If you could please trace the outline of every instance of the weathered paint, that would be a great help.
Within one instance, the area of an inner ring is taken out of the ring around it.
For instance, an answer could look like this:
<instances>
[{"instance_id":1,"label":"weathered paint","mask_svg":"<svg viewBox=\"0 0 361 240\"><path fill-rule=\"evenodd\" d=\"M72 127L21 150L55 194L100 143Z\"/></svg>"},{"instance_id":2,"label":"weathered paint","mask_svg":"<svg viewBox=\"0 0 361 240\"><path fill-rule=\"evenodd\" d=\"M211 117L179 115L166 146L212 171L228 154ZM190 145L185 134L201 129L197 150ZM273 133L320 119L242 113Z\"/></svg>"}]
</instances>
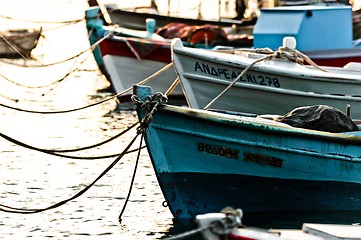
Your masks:
<instances>
[{"instance_id":1,"label":"weathered paint","mask_svg":"<svg viewBox=\"0 0 361 240\"><path fill-rule=\"evenodd\" d=\"M263 114L276 114L283 115L297 107L309 105L326 104L345 112L347 104L351 106L351 117L361 119L361 98L359 90L361 86L361 75L359 69L336 68L320 66L327 71L322 71L314 66L298 64L287 60L275 59L259 62L249 69L216 101L209 108ZM199 49L193 49L183 46L181 41L175 40L172 45L173 61L176 70L180 78L180 82L190 107L202 109L206 106L231 84L250 65L265 55L247 51L240 51L235 54L229 54Z\"/></svg>"},{"instance_id":2,"label":"weathered paint","mask_svg":"<svg viewBox=\"0 0 361 240\"><path fill-rule=\"evenodd\" d=\"M260 118L239 116L167 105L161 105L154 114L146 135L147 147L162 191L175 218L188 218L203 213L220 211L224 206L241 207L245 212L284 211L294 211L361 210L361 137L353 133L330 133L296 128L277 122ZM199 142L218 147L208 152L199 150ZM237 153L237 159L224 155L225 148ZM142 111L138 109L139 118L143 116ZM143 87L137 88L139 93L143 91Z\"/></svg>"}]
</instances>

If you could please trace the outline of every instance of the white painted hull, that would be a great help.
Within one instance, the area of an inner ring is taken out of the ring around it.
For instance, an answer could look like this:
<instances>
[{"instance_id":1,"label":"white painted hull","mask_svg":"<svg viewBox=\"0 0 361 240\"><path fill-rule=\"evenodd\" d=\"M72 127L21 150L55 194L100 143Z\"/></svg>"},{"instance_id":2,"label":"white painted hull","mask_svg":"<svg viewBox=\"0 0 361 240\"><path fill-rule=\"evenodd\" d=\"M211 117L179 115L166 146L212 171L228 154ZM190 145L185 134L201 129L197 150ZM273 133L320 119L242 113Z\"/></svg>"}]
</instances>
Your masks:
<instances>
[{"instance_id":1,"label":"white painted hull","mask_svg":"<svg viewBox=\"0 0 361 240\"><path fill-rule=\"evenodd\" d=\"M162 69L167 65L166 63L149 60L140 60L140 61L135 58L125 57L111 55L107 55L103 57L105 66L111 77L112 83L117 94L123 92L128 89L130 90L122 96L131 95L133 91L130 89L133 85L137 84L152 75L156 72ZM146 84L147 85L151 86L154 91L165 93L176 79L176 74L173 67L171 67L163 72L159 75L149 80ZM172 91L172 96L183 96L183 94L180 84Z\"/></svg>"},{"instance_id":2,"label":"white painted hull","mask_svg":"<svg viewBox=\"0 0 361 240\"><path fill-rule=\"evenodd\" d=\"M351 105L351 117L361 120L361 69L327 68L328 72L324 72L311 66L305 66L294 63L277 60L272 60L257 64L250 70L218 100L211 104L209 108L263 114L276 114L283 115L295 108L300 106L324 104L335 107L344 112L347 105ZM183 47L178 44L173 45L173 61L190 107L202 109L221 93L244 69L258 58L251 59L239 55L219 53Z\"/></svg>"}]
</instances>

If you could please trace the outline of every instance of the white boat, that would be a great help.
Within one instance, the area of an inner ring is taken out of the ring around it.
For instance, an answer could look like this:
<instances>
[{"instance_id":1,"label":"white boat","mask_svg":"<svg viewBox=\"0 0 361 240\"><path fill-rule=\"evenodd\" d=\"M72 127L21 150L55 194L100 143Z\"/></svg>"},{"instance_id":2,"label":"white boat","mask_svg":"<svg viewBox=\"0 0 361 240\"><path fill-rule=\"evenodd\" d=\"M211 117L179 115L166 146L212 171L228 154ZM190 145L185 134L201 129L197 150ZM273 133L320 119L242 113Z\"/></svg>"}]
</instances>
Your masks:
<instances>
[{"instance_id":1,"label":"white boat","mask_svg":"<svg viewBox=\"0 0 361 240\"><path fill-rule=\"evenodd\" d=\"M93 52L99 67L111 83L116 93L120 93L147 78L171 63L171 52L170 48L171 40L167 38L170 32L175 31L173 35L188 32L186 39L182 39L194 47L207 48L217 46L221 43L228 46L249 46L251 39L238 34L231 34L231 37L224 36L225 31L218 27L218 25L209 25L210 21L198 21L193 23L202 23L202 26L192 26L192 31L189 25L180 27L176 24L171 26L167 25L155 32L156 26L158 22L158 18L154 18L143 19L143 25L147 30L139 30L122 27L112 24L108 26L104 26L104 22L99 19L100 8L96 7L92 7L86 11L87 27L90 34L90 42L92 45L96 42L102 40L97 48ZM173 68L169 68L160 75L151 79L148 84L157 91L164 92L169 88L177 77ZM184 100L184 96L181 88L177 87L171 92L170 97ZM123 98L130 98L130 92L127 94L123 94ZM129 17L129 21L123 21L129 25L132 18ZM227 26L233 26L228 21ZM213 21L214 24L218 23ZM204 40L207 44L203 43Z\"/></svg>"},{"instance_id":2,"label":"white boat","mask_svg":"<svg viewBox=\"0 0 361 240\"><path fill-rule=\"evenodd\" d=\"M160 75L155 76L150 79L148 84L158 91L165 92L169 89L177 77L175 71L170 67L167 69L164 68L171 63L170 40L165 39L154 32L154 21L149 21L147 25L150 29L147 31L136 30L112 26L104 26L102 21L93 17L98 16L99 8L96 7L86 10L87 18L87 27L91 33L89 38L91 45L100 40L99 46L93 52L95 58L99 67L111 82L112 87L117 94L124 93L119 97L123 100L130 100L132 86L139 83L148 78L157 72L161 71ZM185 99L181 88L178 87L172 91L170 97Z\"/></svg>"},{"instance_id":3,"label":"white boat","mask_svg":"<svg viewBox=\"0 0 361 240\"><path fill-rule=\"evenodd\" d=\"M32 29L9 29L11 30L0 31L0 56L3 57L13 58L17 57L30 58L31 52L36 46L41 35L42 30Z\"/></svg>"},{"instance_id":4,"label":"white boat","mask_svg":"<svg viewBox=\"0 0 361 240\"><path fill-rule=\"evenodd\" d=\"M304 65L291 60L299 61L301 56L305 58L302 54L292 49L296 44L293 38L286 38L289 46L285 46L278 51L272 51L268 49L263 49L264 53L257 53L260 49L240 49L236 51L220 52L184 47L181 41L175 39L172 44L172 59L189 106L193 108L219 109L254 113L259 114L276 114L283 115L295 108L300 106L325 104L343 111L350 105L350 116L355 119L361 119L361 63L350 63L343 67L320 67L316 65L308 64ZM290 56L290 60L282 56Z\"/></svg>"},{"instance_id":5,"label":"white boat","mask_svg":"<svg viewBox=\"0 0 361 240\"><path fill-rule=\"evenodd\" d=\"M341 224L315 223L303 223L301 229L266 229L255 227L246 226L242 224L243 211L240 209L234 209L227 207L219 213L209 213L197 215L195 219L204 240L220 240L225 238L229 240L245 239L250 240L320 240L355 239L361 239L361 225ZM192 236L195 230L184 233L183 235Z\"/></svg>"},{"instance_id":6,"label":"white boat","mask_svg":"<svg viewBox=\"0 0 361 240\"><path fill-rule=\"evenodd\" d=\"M163 47L167 45L165 41L132 39L114 36L102 42L100 47L103 54L103 62L109 74L116 93L120 93L130 88L134 85L146 79L157 72L165 68L169 63L163 60L166 56L164 52L169 52L169 42L167 47ZM149 80L149 84L155 89L164 92L170 87L177 76L172 68L168 68L159 75ZM151 52L146 56L137 58L134 54L137 50L137 46L141 47L150 46L147 51ZM178 87L172 92L172 96L177 97L183 97L183 93L180 87ZM107 46L110 46L109 51L105 50ZM129 90L128 97L131 93ZM128 96L125 93L124 96Z\"/></svg>"}]
</instances>

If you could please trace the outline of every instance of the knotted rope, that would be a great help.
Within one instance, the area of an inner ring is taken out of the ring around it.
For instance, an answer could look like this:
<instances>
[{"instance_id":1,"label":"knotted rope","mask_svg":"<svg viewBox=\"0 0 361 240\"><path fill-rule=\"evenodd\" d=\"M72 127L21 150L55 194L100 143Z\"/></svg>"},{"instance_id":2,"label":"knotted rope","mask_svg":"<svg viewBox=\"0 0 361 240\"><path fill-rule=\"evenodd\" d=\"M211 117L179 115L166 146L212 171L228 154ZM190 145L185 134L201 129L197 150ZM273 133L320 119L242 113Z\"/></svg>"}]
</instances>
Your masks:
<instances>
[{"instance_id":1,"label":"knotted rope","mask_svg":"<svg viewBox=\"0 0 361 240\"><path fill-rule=\"evenodd\" d=\"M158 92L154 94L154 95L146 97L144 102L136 95L132 95L131 98L132 101L137 104L137 105L145 114L144 118L141 120L140 125L138 128L138 131L144 132L148 126L152 119L154 112L156 111L159 104L167 103L168 102L168 98L160 92Z\"/></svg>"},{"instance_id":2,"label":"knotted rope","mask_svg":"<svg viewBox=\"0 0 361 240\"><path fill-rule=\"evenodd\" d=\"M122 216L125 210L127 203L128 203L133 186L136 173L140 156L140 152L143 140L147 129L150 122L151 122L153 113L155 112L159 104L167 102L168 99L161 93L157 93L155 94L147 97L144 102L137 96L133 94L131 98L134 103L135 103L146 113L145 117L140 121L140 125L137 129L137 136L141 134L141 139L139 147L139 149L135 166L128 194L122 209L119 215L118 219L121 224L122 220Z\"/></svg>"}]
</instances>

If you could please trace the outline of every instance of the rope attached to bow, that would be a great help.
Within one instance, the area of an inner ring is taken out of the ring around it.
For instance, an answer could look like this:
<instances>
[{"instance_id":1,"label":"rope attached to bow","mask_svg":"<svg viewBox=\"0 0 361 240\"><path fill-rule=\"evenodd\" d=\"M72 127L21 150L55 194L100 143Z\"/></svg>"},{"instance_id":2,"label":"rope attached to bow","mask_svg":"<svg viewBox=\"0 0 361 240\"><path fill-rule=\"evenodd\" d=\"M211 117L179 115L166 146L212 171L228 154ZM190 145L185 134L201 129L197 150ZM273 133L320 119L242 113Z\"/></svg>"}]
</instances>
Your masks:
<instances>
[{"instance_id":1,"label":"rope attached to bow","mask_svg":"<svg viewBox=\"0 0 361 240\"><path fill-rule=\"evenodd\" d=\"M267 61L274 59L287 59L288 61L303 65L305 61L306 62L316 68L327 73L328 71L320 67L309 58L309 57L297 50L286 47L280 47L277 51L273 51L268 48L256 49L252 50L248 49L243 49L238 51L245 52L252 52L262 54L267 55L256 60L246 67L223 91L204 107L205 110L209 109L211 105L227 92L232 86L234 86L237 81L241 79L244 74L248 71L255 65L260 62ZM234 54L235 50L224 50L221 52L230 51Z\"/></svg>"}]
</instances>

